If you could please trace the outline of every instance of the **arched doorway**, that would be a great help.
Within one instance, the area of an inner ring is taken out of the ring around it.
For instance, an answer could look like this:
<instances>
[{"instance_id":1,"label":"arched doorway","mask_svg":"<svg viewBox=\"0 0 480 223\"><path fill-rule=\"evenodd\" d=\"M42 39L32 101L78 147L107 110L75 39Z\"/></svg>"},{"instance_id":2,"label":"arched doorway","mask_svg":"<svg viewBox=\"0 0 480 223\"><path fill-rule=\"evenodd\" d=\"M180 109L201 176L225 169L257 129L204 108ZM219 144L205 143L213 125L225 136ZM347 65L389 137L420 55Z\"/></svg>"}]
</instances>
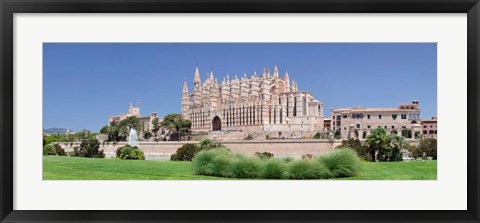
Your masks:
<instances>
[{"instance_id":1,"label":"arched doorway","mask_svg":"<svg viewBox=\"0 0 480 223\"><path fill-rule=\"evenodd\" d=\"M215 131L221 131L221 121L219 117L217 116L213 119L212 124L212 130Z\"/></svg>"}]
</instances>

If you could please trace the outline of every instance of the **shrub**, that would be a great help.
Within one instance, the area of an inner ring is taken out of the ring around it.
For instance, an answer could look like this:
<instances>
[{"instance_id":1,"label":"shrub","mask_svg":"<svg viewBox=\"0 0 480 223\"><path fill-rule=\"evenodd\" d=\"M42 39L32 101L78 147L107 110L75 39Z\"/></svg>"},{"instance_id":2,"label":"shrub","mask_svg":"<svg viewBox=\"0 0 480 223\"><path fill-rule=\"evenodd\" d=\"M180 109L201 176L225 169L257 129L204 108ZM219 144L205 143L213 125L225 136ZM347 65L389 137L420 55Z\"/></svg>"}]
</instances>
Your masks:
<instances>
[{"instance_id":1,"label":"shrub","mask_svg":"<svg viewBox=\"0 0 480 223\"><path fill-rule=\"evenodd\" d=\"M419 147L420 148L425 151L427 157L432 157L433 160L437 160L437 139L433 138L429 138L421 140Z\"/></svg>"},{"instance_id":2,"label":"shrub","mask_svg":"<svg viewBox=\"0 0 480 223\"><path fill-rule=\"evenodd\" d=\"M58 143L56 144L48 144L44 146L43 151L43 155L50 155L65 156L67 155L64 149L62 149L60 145Z\"/></svg>"},{"instance_id":3,"label":"shrub","mask_svg":"<svg viewBox=\"0 0 480 223\"><path fill-rule=\"evenodd\" d=\"M132 147L130 145L126 145L126 146L118 148L116 151L116 157L122 159L140 160L144 160L145 158L143 151L136 146Z\"/></svg>"},{"instance_id":4,"label":"shrub","mask_svg":"<svg viewBox=\"0 0 480 223\"><path fill-rule=\"evenodd\" d=\"M260 176L261 172L262 171L258 171L262 168L261 165L261 161L257 158L253 157L237 156L236 159L231 160L230 166L230 170L233 177L240 178L255 178Z\"/></svg>"},{"instance_id":5,"label":"shrub","mask_svg":"<svg viewBox=\"0 0 480 223\"><path fill-rule=\"evenodd\" d=\"M301 160L296 160L291 163L288 168L288 170L287 177L291 179L315 179L326 178L330 175L329 172L328 168L321 162L312 160L307 160L303 159Z\"/></svg>"},{"instance_id":6,"label":"shrub","mask_svg":"<svg viewBox=\"0 0 480 223\"><path fill-rule=\"evenodd\" d=\"M418 147L410 147L409 150L411 154L415 159L419 157L423 159L427 158L428 157L432 157L433 161L437 159L437 139L432 138L428 138L426 139L422 139L419 144Z\"/></svg>"},{"instance_id":7,"label":"shrub","mask_svg":"<svg viewBox=\"0 0 480 223\"><path fill-rule=\"evenodd\" d=\"M229 176L228 169L228 156L230 152L226 149L222 148L218 148L220 149L216 149L205 151L199 152L192 161L193 170L195 174L206 175Z\"/></svg>"},{"instance_id":8,"label":"shrub","mask_svg":"<svg viewBox=\"0 0 480 223\"><path fill-rule=\"evenodd\" d=\"M274 156L274 154L267 152L259 153L261 152L257 152L254 154L256 157L263 158L273 158Z\"/></svg>"},{"instance_id":9,"label":"shrub","mask_svg":"<svg viewBox=\"0 0 480 223\"><path fill-rule=\"evenodd\" d=\"M261 175L263 178L272 179L281 179L286 177L286 163L291 161L277 159L269 159L265 164L262 172Z\"/></svg>"},{"instance_id":10,"label":"shrub","mask_svg":"<svg viewBox=\"0 0 480 223\"><path fill-rule=\"evenodd\" d=\"M60 156L65 156L67 155L64 149L63 150L59 144L54 144L53 147L54 147L55 155Z\"/></svg>"},{"instance_id":11,"label":"shrub","mask_svg":"<svg viewBox=\"0 0 480 223\"><path fill-rule=\"evenodd\" d=\"M222 148L226 147L222 144L214 141L210 139L205 139L201 140L197 146L198 146L200 150L208 150L216 148Z\"/></svg>"},{"instance_id":12,"label":"shrub","mask_svg":"<svg viewBox=\"0 0 480 223\"><path fill-rule=\"evenodd\" d=\"M185 144L181 146L183 147L178 148L175 154L172 155L171 158L172 161L192 161L192 160L194 156L200 149L194 144Z\"/></svg>"},{"instance_id":13,"label":"shrub","mask_svg":"<svg viewBox=\"0 0 480 223\"><path fill-rule=\"evenodd\" d=\"M359 159L355 156L355 152L352 149L344 148L342 149L335 150L323 156L318 157L317 160L324 164L328 169L331 177L345 177L354 176L358 171L360 167L360 163Z\"/></svg>"},{"instance_id":14,"label":"shrub","mask_svg":"<svg viewBox=\"0 0 480 223\"><path fill-rule=\"evenodd\" d=\"M320 132L318 132L312 137L315 139L321 139L321 135Z\"/></svg>"},{"instance_id":15,"label":"shrub","mask_svg":"<svg viewBox=\"0 0 480 223\"><path fill-rule=\"evenodd\" d=\"M256 157L248 157L242 154L235 154L225 149L222 148L199 152L194 158L192 164L193 171L195 174L216 176L225 177L250 178L256 178L279 179L285 178L296 179L316 179L336 177L352 176L358 172L359 164L359 160L351 150L347 149L340 149L329 154L310 160L293 160L290 158L274 159L276 158L267 159L263 159Z\"/></svg>"},{"instance_id":16,"label":"shrub","mask_svg":"<svg viewBox=\"0 0 480 223\"><path fill-rule=\"evenodd\" d=\"M105 156L103 150L99 150L100 144L98 140L96 139L90 139L86 140L83 140L80 145L80 147L78 147L74 148L74 150L75 156L80 157L81 157L104 158Z\"/></svg>"},{"instance_id":17,"label":"shrub","mask_svg":"<svg viewBox=\"0 0 480 223\"><path fill-rule=\"evenodd\" d=\"M253 135L249 134L243 139L246 140L253 140L254 139Z\"/></svg>"},{"instance_id":18,"label":"shrub","mask_svg":"<svg viewBox=\"0 0 480 223\"><path fill-rule=\"evenodd\" d=\"M409 152L411 157L415 158L413 159L421 158L423 159L424 158L424 154L423 151L416 146L412 146L414 145L410 146L409 145L408 150Z\"/></svg>"},{"instance_id":19,"label":"shrub","mask_svg":"<svg viewBox=\"0 0 480 223\"><path fill-rule=\"evenodd\" d=\"M43 155L56 155L54 146L50 144L48 144L44 146L43 149Z\"/></svg>"}]
</instances>

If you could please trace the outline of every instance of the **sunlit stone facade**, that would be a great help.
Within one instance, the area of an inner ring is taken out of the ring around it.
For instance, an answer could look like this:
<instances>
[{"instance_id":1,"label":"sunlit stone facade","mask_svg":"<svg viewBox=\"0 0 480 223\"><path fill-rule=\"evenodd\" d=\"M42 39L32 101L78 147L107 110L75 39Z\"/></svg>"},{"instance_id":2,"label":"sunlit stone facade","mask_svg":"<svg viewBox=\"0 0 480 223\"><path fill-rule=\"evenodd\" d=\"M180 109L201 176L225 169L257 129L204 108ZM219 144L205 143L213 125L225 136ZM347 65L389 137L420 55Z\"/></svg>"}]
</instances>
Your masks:
<instances>
[{"instance_id":1,"label":"sunlit stone facade","mask_svg":"<svg viewBox=\"0 0 480 223\"><path fill-rule=\"evenodd\" d=\"M231 79L228 75L219 83L211 70L202 84L198 67L194 70L193 91L189 93L187 82L183 83L182 104L182 115L192 121L192 130L208 132L213 131L252 131L275 132L274 136L305 135L305 133L318 132L323 130L323 103L315 99L311 93L299 90L297 83L289 78L288 71L281 78L276 65L272 73L264 67L262 75L253 74L248 77L246 73L240 77L234 75Z\"/></svg>"}]
</instances>

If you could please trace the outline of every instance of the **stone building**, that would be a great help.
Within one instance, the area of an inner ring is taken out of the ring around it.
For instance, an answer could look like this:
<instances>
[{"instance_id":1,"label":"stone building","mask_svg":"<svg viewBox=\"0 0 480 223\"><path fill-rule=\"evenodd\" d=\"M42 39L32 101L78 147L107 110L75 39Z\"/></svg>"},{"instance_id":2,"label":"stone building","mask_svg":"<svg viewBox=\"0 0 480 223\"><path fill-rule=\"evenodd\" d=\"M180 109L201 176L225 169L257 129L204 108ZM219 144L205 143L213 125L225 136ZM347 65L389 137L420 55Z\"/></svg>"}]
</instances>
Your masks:
<instances>
[{"instance_id":1,"label":"stone building","mask_svg":"<svg viewBox=\"0 0 480 223\"><path fill-rule=\"evenodd\" d=\"M192 121L192 132L210 132L215 131L234 132L264 133L276 137L281 137L309 135L323 130L323 103L315 99L311 93L299 90L297 82L291 80L287 71L281 78L276 65L272 73L264 67L262 75L253 74L249 77L245 74L239 78L236 74L232 79L228 75L219 83L211 70L202 84L198 67L194 71L193 90L190 94L187 82L183 83L182 104L182 115Z\"/></svg>"},{"instance_id":2,"label":"stone building","mask_svg":"<svg viewBox=\"0 0 480 223\"><path fill-rule=\"evenodd\" d=\"M430 119L423 120L421 121L423 138L437 138L437 116L436 118L435 116Z\"/></svg>"},{"instance_id":3,"label":"stone building","mask_svg":"<svg viewBox=\"0 0 480 223\"><path fill-rule=\"evenodd\" d=\"M355 132L358 132L358 138L362 138L364 131L368 135L372 129L379 128L383 128L387 130L387 132L401 134L403 129L410 129L412 132L412 138L415 134L415 132L421 133L421 125L420 115L421 111L417 100L409 104L401 104L396 108L363 108L359 107L355 108L345 108L331 109L332 129L333 132L339 131L343 139L355 137L356 136Z\"/></svg>"},{"instance_id":4,"label":"stone building","mask_svg":"<svg viewBox=\"0 0 480 223\"><path fill-rule=\"evenodd\" d=\"M140 107L135 107L130 103L128 111L128 113L109 117L109 124L119 122L127 118L132 116L136 116L139 120L143 122L144 126L143 130L147 130L151 132L153 128L153 124L152 123L153 119L157 117L157 113L155 112L152 113L148 116L142 116L140 113ZM163 121L160 118L159 121Z\"/></svg>"}]
</instances>

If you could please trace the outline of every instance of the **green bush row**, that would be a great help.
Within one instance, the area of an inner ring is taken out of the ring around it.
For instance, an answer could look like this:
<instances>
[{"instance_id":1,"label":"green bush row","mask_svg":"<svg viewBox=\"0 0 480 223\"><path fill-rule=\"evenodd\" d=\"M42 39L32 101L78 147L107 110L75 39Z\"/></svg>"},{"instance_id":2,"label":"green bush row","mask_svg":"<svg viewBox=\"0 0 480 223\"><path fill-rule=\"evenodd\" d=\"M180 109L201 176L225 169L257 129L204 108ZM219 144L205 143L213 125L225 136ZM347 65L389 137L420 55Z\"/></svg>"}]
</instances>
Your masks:
<instances>
[{"instance_id":1,"label":"green bush row","mask_svg":"<svg viewBox=\"0 0 480 223\"><path fill-rule=\"evenodd\" d=\"M289 158L277 159L279 158L262 158L254 156L252 157L241 154L233 153L226 149L220 148L199 152L193 159L192 166L195 174L202 175L215 176L231 178L253 178L276 179L319 179L345 177L353 176L358 172L359 168L360 160L356 157L355 152L350 149L337 149L328 154L314 158L310 160L306 159L296 160Z\"/></svg>"}]
</instances>

